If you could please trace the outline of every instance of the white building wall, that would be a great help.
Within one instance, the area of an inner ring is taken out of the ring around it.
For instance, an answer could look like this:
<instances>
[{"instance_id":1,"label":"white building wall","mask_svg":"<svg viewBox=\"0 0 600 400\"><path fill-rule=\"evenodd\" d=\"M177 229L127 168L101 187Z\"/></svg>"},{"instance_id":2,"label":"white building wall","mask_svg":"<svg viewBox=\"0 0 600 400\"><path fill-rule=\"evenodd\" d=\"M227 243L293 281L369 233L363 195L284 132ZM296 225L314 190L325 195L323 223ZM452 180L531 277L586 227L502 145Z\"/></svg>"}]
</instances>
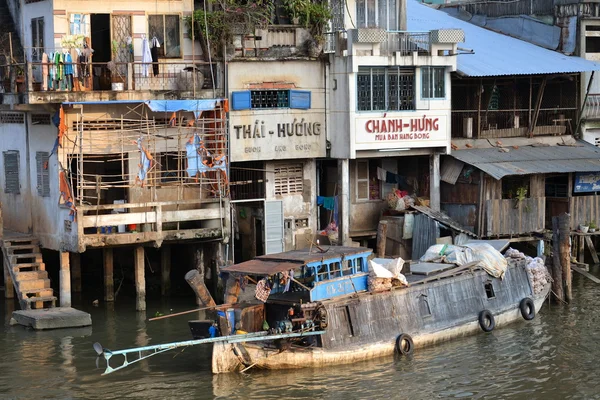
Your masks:
<instances>
[{"instance_id":1,"label":"white building wall","mask_svg":"<svg viewBox=\"0 0 600 400\"><path fill-rule=\"evenodd\" d=\"M44 42L46 47L51 48L54 44L54 26L53 5L53 1L48 0L44 1L22 5L21 22L21 26L23 27L21 44L23 45L28 61L32 51L28 50L33 46L31 30L32 28L31 20L34 18L44 17Z\"/></svg>"},{"instance_id":2,"label":"white building wall","mask_svg":"<svg viewBox=\"0 0 600 400\"><path fill-rule=\"evenodd\" d=\"M32 227L31 212L31 204L30 185L28 177L27 162L27 133L26 124L0 123L0 150L2 158L0 166L0 199L3 221L5 230L11 230L24 233L28 233ZM5 193L6 185L4 162L4 151L15 150L19 151L19 174L20 194Z\"/></svg>"}]
</instances>

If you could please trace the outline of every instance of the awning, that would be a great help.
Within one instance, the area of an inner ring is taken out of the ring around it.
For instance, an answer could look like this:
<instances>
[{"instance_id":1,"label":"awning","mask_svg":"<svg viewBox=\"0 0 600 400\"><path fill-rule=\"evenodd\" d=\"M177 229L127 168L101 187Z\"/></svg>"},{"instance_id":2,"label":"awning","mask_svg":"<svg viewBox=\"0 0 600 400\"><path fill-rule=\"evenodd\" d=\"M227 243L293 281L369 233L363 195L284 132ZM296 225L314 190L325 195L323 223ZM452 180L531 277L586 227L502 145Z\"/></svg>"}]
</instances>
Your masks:
<instances>
[{"instance_id":1,"label":"awning","mask_svg":"<svg viewBox=\"0 0 600 400\"><path fill-rule=\"evenodd\" d=\"M569 145L536 145L496 147L453 150L451 156L463 162L478 168L497 180L509 175L524 175L541 173L595 172L600 170L600 149L584 141L575 141Z\"/></svg>"},{"instance_id":2,"label":"awning","mask_svg":"<svg viewBox=\"0 0 600 400\"><path fill-rule=\"evenodd\" d=\"M215 109L217 104L222 99L203 99L199 100L146 100L148 101L132 100L92 101L70 102L63 103L63 105L102 105L125 104L146 104L153 112L169 112L169 113L181 111L196 112L206 111Z\"/></svg>"},{"instance_id":3,"label":"awning","mask_svg":"<svg viewBox=\"0 0 600 400\"><path fill-rule=\"evenodd\" d=\"M267 261L254 259L252 260L233 265L228 267L222 268L222 272L233 272L242 273L250 275L259 275L270 276L282 272L291 270L302 266L302 263L285 262L275 261Z\"/></svg>"},{"instance_id":4,"label":"awning","mask_svg":"<svg viewBox=\"0 0 600 400\"><path fill-rule=\"evenodd\" d=\"M498 33L492 31L453 17L444 12L420 3L415 0L407 0L407 24L409 31L417 31L421 32L442 29L463 29L466 41L458 46L474 51L457 55L457 70L461 75L475 77L490 76L574 73L600 70L600 64L592 62L576 56L568 56L561 53L543 48L528 42Z\"/></svg>"}]
</instances>

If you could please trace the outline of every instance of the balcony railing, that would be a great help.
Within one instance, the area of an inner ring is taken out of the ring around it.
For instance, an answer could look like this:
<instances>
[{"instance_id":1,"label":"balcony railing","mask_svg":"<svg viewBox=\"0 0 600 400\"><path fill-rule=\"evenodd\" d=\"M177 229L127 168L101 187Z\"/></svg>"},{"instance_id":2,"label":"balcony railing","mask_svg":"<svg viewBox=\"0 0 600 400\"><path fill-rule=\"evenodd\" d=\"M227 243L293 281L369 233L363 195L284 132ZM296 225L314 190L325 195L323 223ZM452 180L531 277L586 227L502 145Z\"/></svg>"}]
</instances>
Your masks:
<instances>
[{"instance_id":1,"label":"balcony railing","mask_svg":"<svg viewBox=\"0 0 600 400\"><path fill-rule=\"evenodd\" d=\"M401 53L401 55L409 55L415 53L422 55L427 55L431 54L431 32L386 31L381 29L373 29L369 28L365 29L360 28L347 31L329 32L325 34L325 38L324 53L334 53L338 50L339 43L349 39L353 43L379 43L381 52L383 54Z\"/></svg>"},{"instance_id":2,"label":"balcony railing","mask_svg":"<svg viewBox=\"0 0 600 400\"><path fill-rule=\"evenodd\" d=\"M589 94L586 100L584 117L587 119L600 119L600 94Z\"/></svg>"},{"instance_id":3,"label":"balcony railing","mask_svg":"<svg viewBox=\"0 0 600 400\"><path fill-rule=\"evenodd\" d=\"M203 61L189 62L175 62L164 61L153 63L132 62L128 63L96 62L84 64L72 64L75 73L71 75L61 74L59 80L54 79L57 66L53 63L43 63L37 60L24 63L4 65L0 67L0 77L3 87L3 93L58 92L119 91L161 91L190 92L211 89L218 89L222 87L220 74L216 63L211 64Z\"/></svg>"}]
</instances>

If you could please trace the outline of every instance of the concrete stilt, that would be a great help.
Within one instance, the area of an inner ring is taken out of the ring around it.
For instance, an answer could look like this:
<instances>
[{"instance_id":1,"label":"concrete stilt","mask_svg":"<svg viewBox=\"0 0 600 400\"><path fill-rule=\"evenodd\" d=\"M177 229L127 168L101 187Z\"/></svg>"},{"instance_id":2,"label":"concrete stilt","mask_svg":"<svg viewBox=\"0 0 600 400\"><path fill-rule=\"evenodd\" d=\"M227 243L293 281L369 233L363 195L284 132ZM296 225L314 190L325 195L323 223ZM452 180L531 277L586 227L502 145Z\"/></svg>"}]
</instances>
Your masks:
<instances>
[{"instance_id":1,"label":"concrete stilt","mask_svg":"<svg viewBox=\"0 0 600 400\"><path fill-rule=\"evenodd\" d=\"M205 275L204 254L204 248L201 244L196 249L194 253L195 255L195 259L196 269L198 272L199 276L198 280L204 284ZM197 296L197 304L201 306L204 304L200 296Z\"/></svg>"},{"instance_id":2,"label":"concrete stilt","mask_svg":"<svg viewBox=\"0 0 600 400\"><path fill-rule=\"evenodd\" d=\"M136 311L146 311L146 302L145 297L146 293L145 280L145 261L144 259L145 255L143 246L137 246L135 249L135 264L134 269L135 273L136 295Z\"/></svg>"},{"instance_id":3,"label":"concrete stilt","mask_svg":"<svg viewBox=\"0 0 600 400\"><path fill-rule=\"evenodd\" d=\"M435 153L430 156L430 208L437 211L440 211L440 153Z\"/></svg>"},{"instance_id":4,"label":"concrete stilt","mask_svg":"<svg viewBox=\"0 0 600 400\"><path fill-rule=\"evenodd\" d=\"M350 241L349 218L350 197L349 186L350 175L349 170L349 159L338 159L338 191L339 195L340 221L340 225L338 228L338 244L343 245Z\"/></svg>"},{"instance_id":5,"label":"concrete stilt","mask_svg":"<svg viewBox=\"0 0 600 400\"><path fill-rule=\"evenodd\" d=\"M81 260L80 253L70 253L71 272L72 286L72 291L75 293L80 293L82 288L81 271Z\"/></svg>"},{"instance_id":6,"label":"concrete stilt","mask_svg":"<svg viewBox=\"0 0 600 400\"><path fill-rule=\"evenodd\" d=\"M5 294L5 298L14 298L14 286L10 273L9 269L8 271L9 266L8 266L6 261L4 261L3 265L4 265L3 269L4 273Z\"/></svg>"},{"instance_id":7,"label":"concrete stilt","mask_svg":"<svg viewBox=\"0 0 600 400\"><path fill-rule=\"evenodd\" d=\"M113 269L114 265L113 248L107 248L103 250L104 272L104 299L106 302L110 302L114 301L114 284Z\"/></svg>"},{"instance_id":8,"label":"concrete stilt","mask_svg":"<svg viewBox=\"0 0 600 400\"><path fill-rule=\"evenodd\" d=\"M170 288L171 282L170 278L171 264L171 246L162 244L164 245L161 248L161 296L168 296L170 292Z\"/></svg>"},{"instance_id":9,"label":"concrete stilt","mask_svg":"<svg viewBox=\"0 0 600 400\"><path fill-rule=\"evenodd\" d=\"M71 286L70 261L69 252L62 252L61 250L60 255L60 307L71 307Z\"/></svg>"}]
</instances>

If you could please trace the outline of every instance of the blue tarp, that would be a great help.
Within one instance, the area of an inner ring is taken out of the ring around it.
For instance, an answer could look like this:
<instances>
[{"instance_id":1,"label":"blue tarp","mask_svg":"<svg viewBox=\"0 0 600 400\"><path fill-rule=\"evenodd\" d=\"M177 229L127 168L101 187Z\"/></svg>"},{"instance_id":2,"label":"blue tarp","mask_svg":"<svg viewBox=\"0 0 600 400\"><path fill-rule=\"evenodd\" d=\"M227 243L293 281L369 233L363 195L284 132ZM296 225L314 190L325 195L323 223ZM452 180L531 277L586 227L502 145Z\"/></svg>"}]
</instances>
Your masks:
<instances>
[{"instance_id":1,"label":"blue tarp","mask_svg":"<svg viewBox=\"0 0 600 400\"><path fill-rule=\"evenodd\" d=\"M174 112L183 111L194 112L197 118L199 112L211 110L215 109L217 103L221 99L204 99L200 100L150 100L146 101L124 100L102 101L80 102L65 102L64 105L92 105L129 104L136 104L145 103L153 112Z\"/></svg>"}]
</instances>

